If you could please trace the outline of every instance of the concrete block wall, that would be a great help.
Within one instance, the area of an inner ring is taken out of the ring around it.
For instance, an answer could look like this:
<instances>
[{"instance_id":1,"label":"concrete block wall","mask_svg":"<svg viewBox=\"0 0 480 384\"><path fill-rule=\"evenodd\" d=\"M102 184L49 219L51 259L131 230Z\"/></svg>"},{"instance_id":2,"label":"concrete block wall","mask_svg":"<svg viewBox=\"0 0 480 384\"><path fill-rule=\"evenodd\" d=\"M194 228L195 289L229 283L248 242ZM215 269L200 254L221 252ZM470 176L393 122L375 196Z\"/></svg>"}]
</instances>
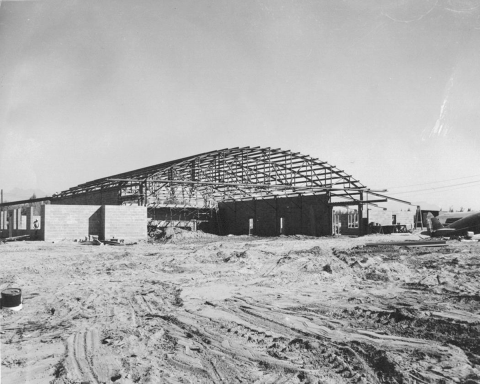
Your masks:
<instances>
[{"instance_id":1,"label":"concrete block wall","mask_svg":"<svg viewBox=\"0 0 480 384\"><path fill-rule=\"evenodd\" d=\"M38 231L40 239L47 241L51 241L63 239L71 239L84 238L90 235L95 235L102 239L109 239L113 237L129 241L143 239L147 239L147 208L138 206L86 205L65 205L51 204L44 207L42 211L40 228Z\"/></svg>"},{"instance_id":2,"label":"concrete block wall","mask_svg":"<svg viewBox=\"0 0 480 384\"><path fill-rule=\"evenodd\" d=\"M398 224L407 225L407 227L413 227L414 223L414 218L415 212L410 211L395 211L391 213L396 216L396 223Z\"/></svg>"},{"instance_id":3,"label":"concrete block wall","mask_svg":"<svg viewBox=\"0 0 480 384\"><path fill-rule=\"evenodd\" d=\"M100 235L101 219L101 207L92 205L59 205L52 204L43 206L41 218L40 239L47 241L51 241L63 239L69 239L84 238L89 235Z\"/></svg>"},{"instance_id":4,"label":"concrete block wall","mask_svg":"<svg viewBox=\"0 0 480 384\"><path fill-rule=\"evenodd\" d=\"M138 240L147 238L147 208L143 206L124 206L102 205L102 221L101 238L108 240L112 238L121 239L128 241Z\"/></svg>"},{"instance_id":5,"label":"concrete block wall","mask_svg":"<svg viewBox=\"0 0 480 384\"><path fill-rule=\"evenodd\" d=\"M377 223L381 225L392 225L392 216L396 214L396 222L407 226L408 229L412 228L414 224L414 219L415 211L395 211L370 208L368 215L368 219L369 223Z\"/></svg>"},{"instance_id":6,"label":"concrete block wall","mask_svg":"<svg viewBox=\"0 0 480 384\"><path fill-rule=\"evenodd\" d=\"M392 223L392 211L388 210L369 208L368 215L368 219L369 223L377 223L381 225L391 225Z\"/></svg>"},{"instance_id":7,"label":"concrete block wall","mask_svg":"<svg viewBox=\"0 0 480 384\"><path fill-rule=\"evenodd\" d=\"M231 234L240 235L249 233L249 220L253 219L253 229L252 234L260 236L275 236L280 235L280 219L283 218L285 235L303 234L314 236L330 235L330 210L327 204L328 199L326 195L319 195L317 196L299 196L287 198L282 198L231 202L219 204L221 225L219 225L221 234Z\"/></svg>"}]
</instances>

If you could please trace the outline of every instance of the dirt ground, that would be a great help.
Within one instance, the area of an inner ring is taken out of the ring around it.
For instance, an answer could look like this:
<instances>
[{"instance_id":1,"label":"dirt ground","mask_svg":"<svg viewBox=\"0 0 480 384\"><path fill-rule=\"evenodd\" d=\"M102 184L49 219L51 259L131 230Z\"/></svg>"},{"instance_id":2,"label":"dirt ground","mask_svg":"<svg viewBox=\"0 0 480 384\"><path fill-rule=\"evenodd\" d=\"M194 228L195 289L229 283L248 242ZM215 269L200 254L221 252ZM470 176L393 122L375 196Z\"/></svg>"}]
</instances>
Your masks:
<instances>
[{"instance_id":1,"label":"dirt ground","mask_svg":"<svg viewBox=\"0 0 480 384\"><path fill-rule=\"evenodd\" d=\"M260 238L241 236L176 238L160 243L141 243L129 246L95 246L69 242L23 242L0 244L0 288L17 287L23 290L23 309L17 312L1 310L1 383L393 383L480 383L480 242L451 241L443 248L365 247L366 242L412 240L419 236L372 235L360 238L319 238L297 237Z\"/></svg>"}]
</instances>

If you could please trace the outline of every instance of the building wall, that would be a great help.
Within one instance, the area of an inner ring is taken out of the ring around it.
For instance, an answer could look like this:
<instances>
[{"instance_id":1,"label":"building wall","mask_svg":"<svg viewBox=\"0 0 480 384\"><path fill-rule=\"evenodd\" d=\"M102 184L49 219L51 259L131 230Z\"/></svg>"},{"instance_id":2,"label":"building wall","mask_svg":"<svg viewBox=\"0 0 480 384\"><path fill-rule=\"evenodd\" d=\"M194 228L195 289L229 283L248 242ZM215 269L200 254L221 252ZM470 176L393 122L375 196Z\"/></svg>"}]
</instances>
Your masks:
<instances>
[{"instance_id":1,"label":"building wall","mask_svg":"<svg viewBox=\"0 0 480 384\"><path fill-rule=\"evenodd\" d=\"M120 206L102 205L102 213L103 223L101 231L101 239L110 239L114 238L127 240L127 241L147 238L147 208L143 206Z\"/></svg>"},{"instance_id":2,"label":"building wall","mask_svg":"<svg viewBox=\"0 0 480 384\"><path fill-rule=\"evenodd\" d=\"M391 225L392 223L392 211L388 210L369 208L368 215L368 219L369 223L374 223L382 225Z\"/></svg>"},{"instance_id":3,"label":"building wall","mask_svg":"<svg viewBox=\"0 0 480 384\"><path fill-rule=\"evenodd\" d=\"M396 224L403 224L409 226L411 225L413 227L414 222L415 212L403 211L394 211L393 210L392 215L396 215Z\"/></svg>"},{"instance_id":4,"label":"building wall","mask_svg":"<svg viewBox=\"0 0 480 384\"><path fill-rule=\"evenodd\" d=\"M60 205L52 204L43 207L41 218L40 240L48 241L66 239L76 239L88 237L90 235L100 235L101 211L100 206L88 205Z\"/></svg>"},{"instance_id":5,"label":"building wall","mask_svg":"<svg viewBox=\"0 0 480 384\"><path fill-rule=\"evenodd\" d=\"M41 227L38 232L40 240L50 241L64 239L82 239L91 235L99 236L100 239L109 239L113 237L129 241L143 239L147 238L147 216L146 207L130 206L71 205L64 205L52 204L43 207L41 219Z\"/></svg>"},{"instance_id":6,"label":"building wall","mask_svg":"<svg viewBox=\"0 0 480 384\"><path fill-rule=\"evenodd\" d=\"M275 236L280 235L280 218L284 218L284 229L283 234L288 235L301 234L315 236L330 235L330 210L327 204L328 198L325 194L315 196L300 196L296 197L219 203L220 218L219 229L220 234L249 234L249 220L253 218L253 230L251 234L259 236Z\"/></svg>"},{"instance_id":7,"label":"building wall","mask_svg":"<svg viewBox=\"0 0 480 384\"><path fill-rule=\"evenodd\" d=\"M381 225L392 225L392 216L396 214L396 223L399 224L407 225L407 228L413 228L415 215L415 211L396 211L386 210L380 209L370 208L368 212L368 219L369 223L377 223Z\"/></svg>"}]
</instances>

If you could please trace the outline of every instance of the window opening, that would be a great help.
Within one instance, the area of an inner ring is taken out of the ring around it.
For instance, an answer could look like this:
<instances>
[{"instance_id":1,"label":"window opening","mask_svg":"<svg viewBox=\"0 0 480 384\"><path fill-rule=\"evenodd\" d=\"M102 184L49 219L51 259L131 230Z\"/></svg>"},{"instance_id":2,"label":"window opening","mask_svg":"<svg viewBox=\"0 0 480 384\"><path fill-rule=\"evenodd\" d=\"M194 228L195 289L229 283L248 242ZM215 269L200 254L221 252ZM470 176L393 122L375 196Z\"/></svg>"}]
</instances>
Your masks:
<instances>
[{"instance_id":1,"label":"window opening","mask_svg":"<svg viewBox=\"0 0 480 384\"><path fill-rule=\"evenodd\" d=\"M341 221L340 212L338 212L334 210L332 213L332 229L333 235L340 235L341 233Z\"/></svg>"},{"instance_id":2,"label":"window opening","mask_svg":"<svg viewBox=\"0 0 480 384\"><path fill-rule=\"evenodd\" d=\"M352 211L348 211L347 216L348 214L348 228L359 228L358 215L357 209Z\"/></svg>"},{"instance_id":3,"label":"window opening","mask_svg":"<svg viewBox=\"0 0 480 384\"><path fill-rule=\"evenodd\" d=\"M283 217L281 217L280 220L280 234L285 234L285 222Z\"/></svg>"}]
</instances>

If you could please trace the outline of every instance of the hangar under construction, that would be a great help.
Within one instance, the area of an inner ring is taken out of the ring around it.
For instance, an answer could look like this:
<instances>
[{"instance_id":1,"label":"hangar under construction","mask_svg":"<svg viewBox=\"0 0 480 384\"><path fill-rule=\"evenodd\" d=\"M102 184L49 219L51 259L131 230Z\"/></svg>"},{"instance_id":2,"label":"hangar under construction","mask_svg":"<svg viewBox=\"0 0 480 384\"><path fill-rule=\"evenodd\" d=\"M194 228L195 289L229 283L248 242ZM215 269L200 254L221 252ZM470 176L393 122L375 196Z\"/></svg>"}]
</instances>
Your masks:
<instances>
[{"instance_id":1,"label":"hangar under construction","mask_svg":"<svg viewBox=\"0 0 480 384\"><path fill-rule=\"evenodd\" d=\"M237 235L244 234L267 236L300 234L314 236L330 235L336 231L334 212L337 207L354 207L346 225L342 225L341 234L365 234L367 222L363 207L367 204L373 205L387 201L387 197L378 192L386 191L371 190L352 176L328 163L309 156L287 150L256 147L244 147L216 150L87 182L41 200L53 205L104 206L116 205L145 207L151 225L163 227L168 226L188 227L222 235L231 234Z\"/></svg>"}]
</instances>

